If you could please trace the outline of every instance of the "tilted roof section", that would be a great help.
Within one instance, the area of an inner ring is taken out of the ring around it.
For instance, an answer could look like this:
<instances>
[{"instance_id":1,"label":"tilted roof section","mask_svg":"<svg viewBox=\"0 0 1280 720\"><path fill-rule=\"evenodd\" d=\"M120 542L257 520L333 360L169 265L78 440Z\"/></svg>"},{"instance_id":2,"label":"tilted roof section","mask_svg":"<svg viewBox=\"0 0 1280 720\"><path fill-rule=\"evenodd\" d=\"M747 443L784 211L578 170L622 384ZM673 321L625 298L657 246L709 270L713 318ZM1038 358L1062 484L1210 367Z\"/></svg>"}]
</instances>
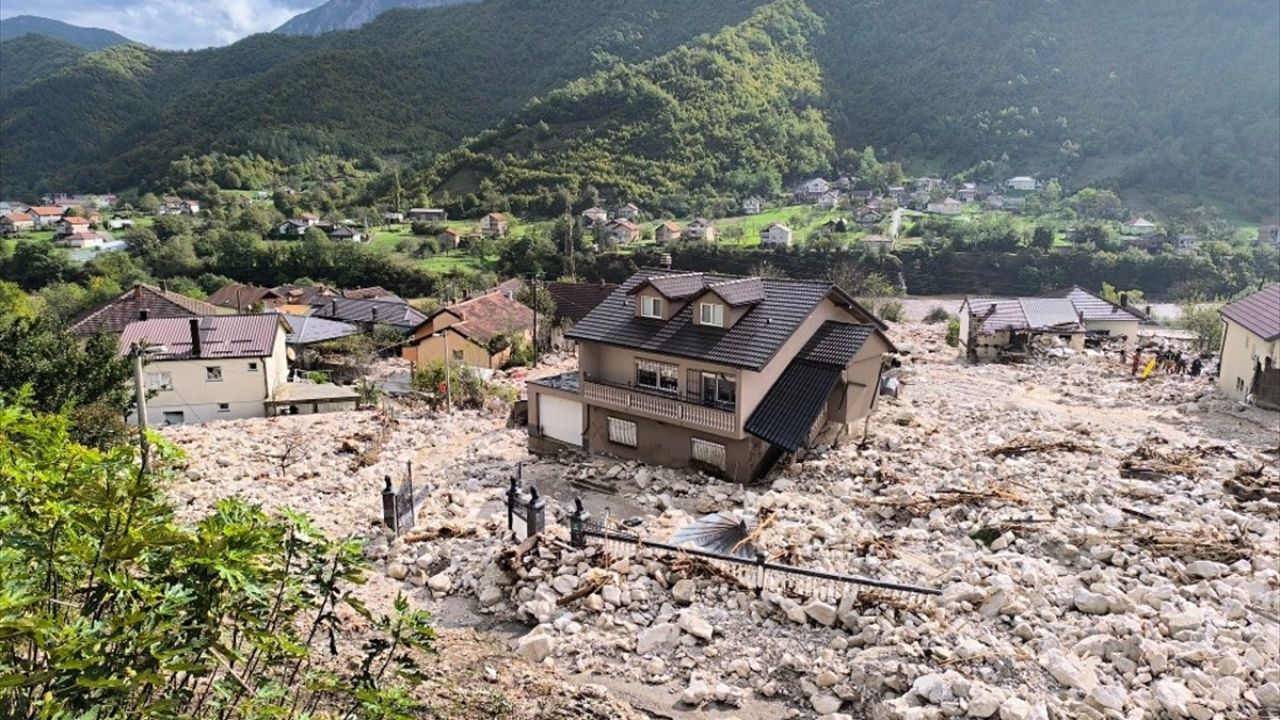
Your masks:
<instances>
[{"instance_id":1,"label":"tilted roof section","mask_svg":"<svg viewBox=\"0 0 1280 720\"><path fill-rule=\"evenodd\" d=\"M773 385L745 424L745 431L789 452L794 452L804 444L819 413L825 411L827 399L841 375L841 367L805 362L792 362Z\"/></svg>"},{"instance_id":2,"label":"tilted roof section","mask_svg":"<svg viewBox=\"0 0 1280 720\"><path fill-rule=\"evenodd\" d=\"M979 333L990 334L1009 330L1022 331L1054 329L1063 332L1077 332L1085 330L1074 307L1069 300L1054 298L992 298L972 297L966 299L971 317L979 323L978 327Z\"/></svg>"},{"instance_id":3,"label":"tilted roof section","mask_svg":"<svg viewBox=\"0 0 1280 720\"><path fill-rule=\"evenodd\" d=\"M690 284L691 274L658 270L642 270L631 277L565 335L570 338L696 359L754 370L763 368L823 299L831 296L837 303L850 308L855 318L873 322L883 331L884 325L840 290L827 281L766 278L757 278L765 290L763 299L748 309L729 329L699 325L692 322L693 306L685 305L667 321L636 317L632 295L640 285L649 285L668 277ZM740 279L735 276L692 274L709 284Z\"/></svg>"},{"instance_id":4,"label":"tilted roof section","mask_svg":"<svg viewBox=\"0 0 1280 720\"><path fill-rule=\"evenodd\" d=\"M130 323L141 319L141 311L145 309L149 319L168 317L187 317L222 314L227 312L214 305L147 284L138 284L116 297L84 312L73 321L69 329L77 335L92 335L100 332L119 333Z\"/></svg>"},{"instance_id":5,"label":"tilted roof section","mask_svg":"<svg viewBox=\"0 0 1280 720\"><path fill-rule=\"evenodd\" d=\"M1280 284L1272 284L1248 296L1221 308L1220 313L1223 317L1239 324L1247 330L1268 342L1280 339Z\"/></svg>"},{"instance_id":6,"label":"tilted roof section","mask_svg":"<svg viewBox=\"0 0 1280 720\"><path fill-rule=\"evenodd\" d=\"M763 300L765 296L765 290L763 282L757 276L736 279L708 284L707 289L713 291L731 306L737 306L757 303Z\"/></svg>"},{"instance_id":7,"label":"tilted roof section","mask_svg":"<svg viewBox=\"0 0 1280 720\"><path fill-rule=\"evenodd\" d=\"M286 317L292 329L285 342L292 345L304 345L332 340L361 333L363 331L358 327L348 323L317 317L313 315L301 315L287 314Z\"/></svg>"},{"instance_id":8,"label":"tilted roof section","mask_svg":"<svg viewBox=\"0 0 1280 720\"><path fill-rule=\"evenodd\" d=\"M607 298L617 286L612 284L582 283L567 283L553 282L547 283L546 288L555 304L555 320L568 319L575 323L579 322L592 310Z\"/></svg>"},{"instance_id":9,"label":"tilted roof section","mask_svg":"<svg viewBox=\"0 0 1280 720\"><path fill-rule=\"evenodd\" d=\"M282 315L272 314L208 316L198 318L164 318L130 323L123 331L120 340L120 355L127 355L139 340L157 349L147 354L148 361L171 360L209 359L270 356L274 350L277 331L290 329ZM197 323L200 346L198 354L193 351L192 322Z\"/></svg>"},{"instance_id":10,"label":"tilted roof section","mask_svg":"<svg viewBox=\"0 0 1280 720\"><path fill-rule=\"evenodd\" d=\"M403 299L392 297L373 299L353 299L337 297L329 297L316 304L315 316L343 321L385 324L407 331L421 324L427 318L424 314L411 306Z\"/></svg>"},{"instance_id":11,"label":"tilted roof section","mask_svg":"<svg viewBox=\"0 0 1280 720\"><path fill-rule=\"evenodd\" d=\"M852 359L876 330L875 326L868 324L856 324L829 320L823 323L797 355L797 360L819 363L844 368Z\"/></svg>"},{"instance_id":12,"label":"tilted roof section","mask_svg":"<svg viewBox=\"0 0 1280 720\"><path fill-rule=\"evenodd\" d=\"M1079 324L1080 320L1079 315L1074 306L1069 300L1053 298L1018 298L1030 328L1040 328Z\"/></svg>"},{"instance_id":13,"label":"tilted roof section","mask_svg":"<svg viewBox=\"0 0 1280 720\"><path fill-rule=\"evenodd\" d=\"M461 318L462 321L448 327L478 342L485 343L495 337L509 333L521 334L532 329L534 314L532 309L500 292L490 292L448 307L438 312L447 311Z\"/></svg>"},{"instance_id":14,"label":"tilted roof section","mask_svg":"<svg viewBox=\"0 0 1280 720\"><path fill-rule=\"evenodd\" d=\"M1083 316L1085 322L1110 320L1127 321L1133 319L1143 321L1147 320L1147 316L1139 310L1129 306L1123 306L1109 301L1079 286L1073 286L1046 293L1041 297L1067 299Z\"/></svg>"}]
</instances>

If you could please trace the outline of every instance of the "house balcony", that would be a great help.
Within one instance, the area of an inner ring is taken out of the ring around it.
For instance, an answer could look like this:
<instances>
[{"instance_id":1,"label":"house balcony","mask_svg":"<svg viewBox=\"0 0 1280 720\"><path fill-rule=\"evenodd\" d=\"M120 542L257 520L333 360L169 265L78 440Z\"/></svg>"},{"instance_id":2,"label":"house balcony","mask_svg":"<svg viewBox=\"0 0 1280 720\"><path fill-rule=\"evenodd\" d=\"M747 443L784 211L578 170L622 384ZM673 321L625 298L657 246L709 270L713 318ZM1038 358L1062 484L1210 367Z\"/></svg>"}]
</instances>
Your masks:
<instances>
[{"instance_id":1,"label":"house balcony","mask_svg":"<svg viewBox=\"0 0 1280 720\"><path fill-rule=\"evenodd\" d=\"M736 413L732 410L683 399L679 394L662 392L603 382L598 379L584 377L581 387L582 397L587 403L603 407L617 409L634 415L725 435L737 435L739 430Z\"/></svg>"}]
</instances>

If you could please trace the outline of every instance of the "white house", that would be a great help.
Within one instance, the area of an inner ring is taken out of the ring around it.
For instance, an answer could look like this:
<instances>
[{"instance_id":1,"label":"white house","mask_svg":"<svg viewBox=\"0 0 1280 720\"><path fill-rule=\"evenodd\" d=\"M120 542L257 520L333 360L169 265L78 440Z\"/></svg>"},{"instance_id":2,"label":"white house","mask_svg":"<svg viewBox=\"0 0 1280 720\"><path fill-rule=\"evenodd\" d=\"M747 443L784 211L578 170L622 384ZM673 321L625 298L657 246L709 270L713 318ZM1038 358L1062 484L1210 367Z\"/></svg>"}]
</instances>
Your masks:
<instances>
[{"instance_id":1,"label":"white house","mask_svg":"<svg viewBox=\"0 0 1280 720\"><path fill-rule=\"evenodd\" d=\"M1219 312L1224 322L1224 330L1219 371L1219 388L1227 396L1238 401L1245 401L1251 396L1258 405L1272 409L1280 409L1280 284L1272 284L1242 299L1224 306Z\"/></svg>"},{"instance_id":2,"label":"white house","mask_svg":"<svg viewBox=\"0 0 1280 720\"><path fill-rule=\"evenodd\" d=\"M1119 303L1110 302L1098 295L1078 286L1070 286L1045 294L1045 298L1065 299L1071 303L1088 332L1098 335L1114 338L1124 337L1124 346L1131 347L1137 342L1140 323L1148 321L1148 316L1130 305L1126 293L1120 293Z\"/></svg>"},{"instance_id":3,"label":"white house","mask_svg":"<svg viewBox=\"0 0 1280 720\"><path fill-rule=\"evenodd\" d=\"M841 199L841 194L837 191L833 190L828 192L823 193L816 198L815 203L820 209L826 210L830 210L838 207Z\"/></svg>"},{"instance_id":4,"label":"white house","mask_svg":"<svg viewBox=\"0 0 1280 720\"><path fill-rule=\"evenodd\" d=\"M1137 235L1139 236L1151 234L1156 230L1156 225L1150 221L1142 217L1138 217L1122 225L1123 232L1128 235Z\"/></svg>"},{"instance_id":5,"label":"white house","mask_svg":"<svg viewBox=\"0 0 1280 720\"><path fill-rule=\"evenodd\" d=\"M289 327L280 314L260 314L148 319L135 321L126 326L120 337L120 353L127 356L139 342L146 346L144 373L147 388L155 393L147 401L147 420L154 426L266 416L268 403L287 382L286 338Z\"/></svg>"},{"instance_id":6,"label":"white house","mask_svg":"<svg viewBox=\"0 0 1280 720\"><path fill-rule=\"evenodd\" d=\"M741 210L744 215L753 215L758 214L763 211L764 202L760 197L752 196L743 200L741 204Z\"/></svg>"},{"instance_id":7,"label":"white house","mask_svg":"<svg viewBox=\"0 0 1280 720\"><path fill-rule=\"evenodd\" d=\"M591 207L581 213L581 221L584 227L591 228L605 225L609 220L609 215L605 209L598 207Z\"/></svg>"},{"instance_id":8,"label":"white house","mask_svg":"<svg viewBox=\"0 0 1280 720\"><path fill-rule=\"evenodd\" d=\"M482 235L489 237L497 236L498 237L504 236L508 233L509 224L503 213L487 213L480 221L480 230Z\"/></svg>"},{"instance_id":9,"label":"white house","mask_svg":"<svg viewBox=\"0 0 1280 720\"><path fill-rule=\"evenodd\" d=\"M710 242L715 242L717 232L713 223L708 219L700 217L690 222L683 231L683 238L687 240L702 240Z\"/></svg>"},{"instance_id":10,"label":"white house","mask_svg":"<svg viewBox=\"0 0 1280 720\"><path fill-rule=\"evenodd\" d=\"M951 216L958 215L962 212L963 204L959 201L952 197L948 197L941 201L928 203L927 212Z\"/></svg>"},{"instance_id":11,"label":"white house","mask_svg":"<svg viewBox=\"0 0 1280 720\"><path fill-rule=\"evenodd\" d=\"M793 239L793 231L786 225L780 222L772 222L763 228L760 232L760 243L761 247L790 247Z\"/></svg>"},{"instance_id":12,"label":"white house","mask_svg":"<svg viewBox=\"0 0 1280 720\"><path fill-rule=\"evenodd\" d=\"M831 184L823 178L818 177L808 180L801 184L796 190L795 195L798 201L803 202L808 202L813 201L822 195L831 191Z\"/></svg>"},{"instance_id":13,"label":"white house","mask_svg":"<svg viewBox=\"0 0 1280 720\"><path fill-rule=\"evenodd\" d=\"M1019 176L1011 178L1006 181L1006 185L1009 189L1017 191L1027 191L1025 192L1035 191L1038 187L1038 182L1033 178L1025 176Z\"/></svg>"}]
</instances>

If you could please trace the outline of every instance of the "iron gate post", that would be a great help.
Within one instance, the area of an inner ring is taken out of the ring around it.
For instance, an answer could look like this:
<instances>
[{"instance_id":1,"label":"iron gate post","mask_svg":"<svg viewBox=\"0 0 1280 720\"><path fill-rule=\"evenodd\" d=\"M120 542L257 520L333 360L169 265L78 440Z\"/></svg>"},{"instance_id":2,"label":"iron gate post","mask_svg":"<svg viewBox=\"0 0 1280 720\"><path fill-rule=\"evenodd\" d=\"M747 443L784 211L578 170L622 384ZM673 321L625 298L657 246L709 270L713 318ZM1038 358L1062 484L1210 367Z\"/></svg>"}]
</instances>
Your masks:
<instances>
[{"instance_id":1,"label":"iron gate post","mask_svg":"<svg viewBox=\"0 0 1280 720\"><path fill-rule=\"evenodd\" d=\"M545 527L545 499L540 497L536 486L531 486L529 499L526 508L526 522L527 532L526 537L540 533Z\"/></svg>"},{"instance_id":2,"label":"iron gate post","mask_svg":"<svg viewBox=\"0 0 1280 720\"><path fill-rule=\"evenodd\" d=\"M765 556L761 553L757 552L756 556L757 572L757 578L758 578L756 591L757 597L761 596L765 589L766 575L766 570L765 566L766 560Z\"/></svg>"},{"instance_id":3,"label":"iron gate post","mask_svg":"<svg viewBox=\"0 0 1280 720\"><path fill-rule=\"evenodd\" d=\"M581 549L586 547L585 524L591 515L585 509L580 497L575 497L575 504L574 509L569 519L571 538L570 543L572 547Z\"/></svg>"},{"instance_id":4,"label":"iron gate post","mask_svg":"<svg viewBox=\"0 0 1280 720\"><path fill-rule=\"evenodd\" d=\"M396 494L392 487L392 481L390 475L384 476L385 486L382 492L382 499L383 519L384 523L393 533L398 535L396 498Z\"/></svg>"},{"instance_id":5,"label":"iron gate post","mask_svg":"<svg viewBox=\"0 0 1280 720\"><path fill-rule=\"evenodd\" d=\"M518 479L513 476L510 480L509 488L506 494L507 504L507 518L508 530L514 530L514 519L515 509L519 500Z\"/></svg>"}]
</instances>

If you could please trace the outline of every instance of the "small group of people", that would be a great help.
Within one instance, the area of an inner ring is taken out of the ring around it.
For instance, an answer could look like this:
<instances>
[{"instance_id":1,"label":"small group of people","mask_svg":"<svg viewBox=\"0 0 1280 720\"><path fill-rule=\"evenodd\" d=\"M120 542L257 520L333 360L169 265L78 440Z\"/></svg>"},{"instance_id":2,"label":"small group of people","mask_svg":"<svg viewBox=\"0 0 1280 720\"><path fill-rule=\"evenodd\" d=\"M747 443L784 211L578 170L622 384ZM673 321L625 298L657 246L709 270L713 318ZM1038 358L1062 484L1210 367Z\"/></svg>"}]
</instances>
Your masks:
<instances>
[{"instance_id":1,"label":"small group of people","mask_svg":"<svg viewBox=\"0 0 1280 720\"><path fill-rule=\"evenodd\" d=\"M1193 377L1199 377L1204 369L1204 363L1201 355L1193 355L1174 348L1158 348L1153 353L1147 363L1154 362L1154 371L1162 371L1167 374L1189 374ZM1144 366L1142 348L1134 349L1132 357L1132 367L1131 374L1136 376L1143 371Z\"/></svg>"}]
</instances>

